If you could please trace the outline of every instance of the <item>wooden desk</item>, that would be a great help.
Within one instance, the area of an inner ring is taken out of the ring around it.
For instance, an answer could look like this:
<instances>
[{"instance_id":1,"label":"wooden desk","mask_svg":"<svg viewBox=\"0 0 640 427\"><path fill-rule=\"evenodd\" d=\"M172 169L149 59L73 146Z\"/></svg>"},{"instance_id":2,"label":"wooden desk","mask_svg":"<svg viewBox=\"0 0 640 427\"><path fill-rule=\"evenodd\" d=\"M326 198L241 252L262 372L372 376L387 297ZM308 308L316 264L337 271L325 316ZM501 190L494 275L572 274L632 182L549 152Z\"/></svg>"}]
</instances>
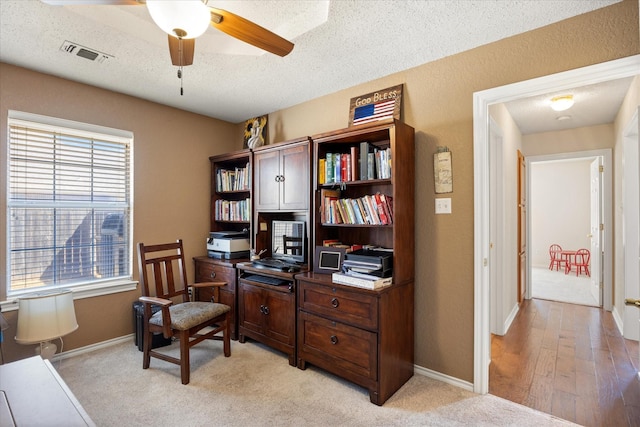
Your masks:
<instances>
[{"instance_id":1,"label":"wooden desk","mask_svg":"<svg viewBox=\"0 0 640 427\"><path fill-rule=\"evenodd\" d=\"M16 426L96 426L48 360L43 360L39 355L30 358L6 364L0 366L0 390L4 392L6 400L0 398L0 426Z\"/></svg>"}]
</instances>

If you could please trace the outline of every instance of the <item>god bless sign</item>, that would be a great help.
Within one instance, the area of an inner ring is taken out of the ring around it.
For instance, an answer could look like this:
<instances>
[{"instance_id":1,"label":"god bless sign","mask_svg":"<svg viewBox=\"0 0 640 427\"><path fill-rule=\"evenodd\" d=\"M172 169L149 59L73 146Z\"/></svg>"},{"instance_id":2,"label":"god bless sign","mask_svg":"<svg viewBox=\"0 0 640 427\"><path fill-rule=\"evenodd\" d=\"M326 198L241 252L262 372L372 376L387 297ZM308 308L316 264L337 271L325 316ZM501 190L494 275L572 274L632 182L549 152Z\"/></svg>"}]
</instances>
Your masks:
<instances>
[{"instance_id":1,"label":"god bless sign","mask_svg":"<svg viewBox=\"0 0 640 427\"><path fill-rule=\"evenodd\" d=\"M401 110L401 102L403 85L399 85L382 90L352 98L350 102L349 126L360 125L390 118L394 118L400 120Z\"/></svg>"}]
</instances>

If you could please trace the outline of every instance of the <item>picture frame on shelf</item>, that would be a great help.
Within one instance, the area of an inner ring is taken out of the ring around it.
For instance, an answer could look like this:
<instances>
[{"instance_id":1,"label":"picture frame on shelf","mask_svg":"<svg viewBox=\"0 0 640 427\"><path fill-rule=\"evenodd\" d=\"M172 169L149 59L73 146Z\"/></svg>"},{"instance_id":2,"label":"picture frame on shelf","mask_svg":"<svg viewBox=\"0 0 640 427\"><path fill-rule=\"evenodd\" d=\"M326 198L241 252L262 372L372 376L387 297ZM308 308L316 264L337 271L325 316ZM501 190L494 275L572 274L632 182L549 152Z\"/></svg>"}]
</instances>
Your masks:
<instances>
[{"instance_id":1,"label":"picture frame on shelf","mask_svg":"<svg viewBox=\"0 0 640 427\"><path fill-rule=\"evenodd\" d=\"M314 273L330 274L341 271L343 261L345 257L346 249L342 248L327 246L316 246L315 251L313 269Z\"/></svg>"}]
</instances>

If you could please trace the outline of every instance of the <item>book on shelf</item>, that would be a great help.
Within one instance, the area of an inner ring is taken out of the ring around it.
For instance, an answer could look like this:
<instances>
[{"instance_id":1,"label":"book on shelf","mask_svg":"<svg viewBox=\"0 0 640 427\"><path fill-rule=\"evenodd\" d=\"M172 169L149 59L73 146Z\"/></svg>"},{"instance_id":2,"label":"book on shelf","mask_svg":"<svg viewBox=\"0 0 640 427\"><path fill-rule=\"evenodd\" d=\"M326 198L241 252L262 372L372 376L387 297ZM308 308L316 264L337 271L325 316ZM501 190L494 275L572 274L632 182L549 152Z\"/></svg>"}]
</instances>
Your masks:
<instances>
[{"instance_id":1,"label":"book on shelf","mask_svg":"<svg viewBox=\"0 0 640 427\"><path fill-rule=\"evenodd\" d=\"M333 182L341 182L342 178L341 174L342 170L341 163L342 165L341 158L341 154L339 153L335 153L333 162L334 168L333 178Z\"/></svg>"},{"instance_id":2,"label":"book on shelf","mask_svg":"<svg viewBox=\"0 0 640 427\"><path fill-rule=\"evenodd\" d=\"M392 284L392 277L382 278L353 272L351 273L339 273L335 272L331 274L333 282L346 285L369 289L378 289Z\"/></svg>"},{"instance_id":3,"label":"book on shelf","mask_svg":"<svg viewBox=\"0 0 640 427\"><path fill-rule=\"evenodd\" d=\"M332 245L342 244L342 242L338 239L324 239L322 242L322 246L329 247L334 246Z\"/></svg>"},{"instance_id":4,"label":"book on shelf","mask_svg":"<svg viewBox=\"0 0 640 427\"><path fill-rule=\"evenodd\" d=\"M368 164L369 142L361 142L359 149L359 180L368 180Z\"/></svg>"},{"instance_id":5,"label":"book on shelf","mask_svg":"<svg viewBox=\"0 0 640 427\"><path fill-rule=\"evenodd\" d=\"M319 211L322 224L343 224L366 225L388 225L393 223L392 202L392 197L379 193L379 192L374 195L367 195L357 198L340 198L340 190L336 189L321 189Z\"/></svg>"},{"instance_id":6,"label":"book on shelf","mask_svg":"<svg viewBox=\"0 0 640 427\"><path fill-rule=\"evenodd\" d=\"M215 208L215 220L218 221L243 221L241 222L249 221L250 215L250 199L234 201L220 199L215 201L214 210Z\"/></svg>"},{"instance_id":7,"label":"book on shelf","mask_svg":"<svg viewBox=\"0 0 640 427\"><path fill-rule=\"evenodd\" d=\"M326 153L325 160L325 183L331 183L335 182L334 177L334 155L331 153Z\"/></svg>"},{"instance_id":8,"label":"book on shelf","mask_svg":"<svg viewBox=\"0 0 640 427\"><path fill-rule=\"evenodd\" d=\"M350 155L346 154L341 154L341 181L348 181L351 179L349 178L350 172L350 158L349 160Z\"/></svg>"},{"instance_id":9,"label":"book on shelf","mask_svg":"<svg viewBox=\"0 0 640 427\"><path fill-rule=\"evenodd\" d=\"M332 205L332 201L339 199L340 195L340 189L324 189L324 188L320 190L320 207L321 223L337 223L333 210Z\"/></svg>"},{"instance_id":10,"label":"book on shelf","mask_svg":"<svg viewBox=\"0 0 640 427\"><path fill-rule=\"evenodd\" d=\"M216 171L216 191L220 192L237 191L241 191L248 190L250 181L249 177L250 171L250 166L248 162L245 167L236 167L233 169L228 169L218 168Z\"/></svg>"},{"instance_id":11,"label":"book on shelf","mask_svg":"<svg viewBox=\"0 0 640 427\"><path fill-rule=\"evenodd\" d=\"M355 181L359 179L358 163L359 161L358 147L353 145L350 149L350 180Z\"/></svg>"},{"instance_id":12,"label":"book on shelf","mask_svg":"<svg viewBox=\"0 0 640 427\"><path fill-rule=\"evenodd\" d=\"M326 181L326 159L322 158L318 160L318 183L321 185L325 183Z\"/></svg>"}]
</instances>

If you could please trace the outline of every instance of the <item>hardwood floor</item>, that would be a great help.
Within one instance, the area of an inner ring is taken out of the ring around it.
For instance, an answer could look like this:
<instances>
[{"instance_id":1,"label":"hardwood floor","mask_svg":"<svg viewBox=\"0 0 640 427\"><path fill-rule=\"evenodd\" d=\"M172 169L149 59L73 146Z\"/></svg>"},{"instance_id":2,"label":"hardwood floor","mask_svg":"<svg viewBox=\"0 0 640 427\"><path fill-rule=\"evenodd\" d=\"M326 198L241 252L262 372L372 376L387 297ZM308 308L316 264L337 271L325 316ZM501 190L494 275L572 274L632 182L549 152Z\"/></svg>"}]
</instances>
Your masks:
<instances>
[{"instance_id":1,"label":"hardwood floor","mask_svg":"<svg viewBox=\"0 0 640 427\"><path fill-rule=\"evenodd\" d=\"M585 426L623 426L640 427L640 379L637 374L640 367L638 342L624 339L617 330L611 313L598 308L536 299L525 300L506 336L493 336L491 351L492 357L489 376L489 393Z\"/></svg>"}]
</instances>

